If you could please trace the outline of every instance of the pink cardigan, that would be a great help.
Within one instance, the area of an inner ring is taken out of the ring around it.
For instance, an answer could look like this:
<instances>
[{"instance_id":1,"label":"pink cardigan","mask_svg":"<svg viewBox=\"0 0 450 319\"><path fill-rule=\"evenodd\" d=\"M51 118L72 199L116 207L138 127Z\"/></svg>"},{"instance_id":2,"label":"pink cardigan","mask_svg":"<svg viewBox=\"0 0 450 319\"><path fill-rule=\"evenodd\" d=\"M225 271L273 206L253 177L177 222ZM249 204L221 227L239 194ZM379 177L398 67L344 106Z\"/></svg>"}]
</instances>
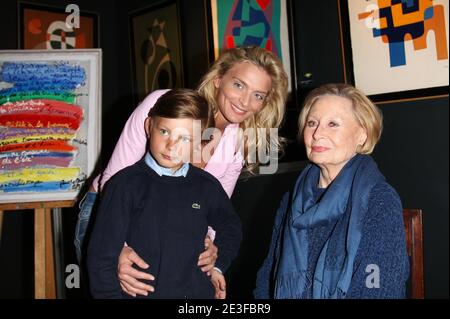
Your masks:
<instances>
[{"instance_id":1,"label":"pink cardigan","mask_svg":"<svg viewBox=\"0 0 450 319\"><path fill-rule=\"evenodd\" d=\"M147 96L131 115L127 121L106 168L102 175L97 176L93 182L94 189L98 191L99 182L101 187L116 173L120 170L135 163L142 158L146 150L147 139L144 126L145 119L147 118L149 110L153 107L159 97L169 90L156 90ZM230 198L235 186L244 164L244 159L240 151L236 151L238 124L230 124L226 128L216 149L204 169L218 179Z\"/></svg>"}]
</instances>

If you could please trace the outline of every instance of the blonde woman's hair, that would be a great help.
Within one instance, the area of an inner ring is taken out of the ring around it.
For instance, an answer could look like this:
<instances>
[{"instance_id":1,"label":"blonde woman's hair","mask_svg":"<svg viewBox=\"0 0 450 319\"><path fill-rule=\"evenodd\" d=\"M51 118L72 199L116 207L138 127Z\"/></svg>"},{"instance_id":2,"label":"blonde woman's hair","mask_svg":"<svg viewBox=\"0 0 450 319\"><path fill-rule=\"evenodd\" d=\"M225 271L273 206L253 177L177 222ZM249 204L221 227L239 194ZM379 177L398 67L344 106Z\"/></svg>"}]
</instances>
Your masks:
<instances>
[{"instance_id":1,"label":"blonde woman's hair","mask_svg":"<svg viewBox=\"0 0 450 319\"><path fill-rule=\"evenodd\" d=\"M357 148L357 153L364 154L371 154L374 148L380 139L382 131L382 115L381 111L363 92L348 84L326 84L311 91L306 98L298 120L299 130L299 139L303 141L303 133L306 123L307 118L312 107L316 101L322 97L331 95L346 98L352 102L353 113L360 126L366 131L367 137L365 143Z\"/></svg>"},{"instance_id":2,"label":"blonde woman's hair","mask_svg":"<svg viewBox=\"0 0 450 319\"><path fill-rule=\"evenodd\" d=\"M223 52L210 68L208 72L204 75L198 88L199 94L200 92L207 100L215 115L219 110L217 99L218 90L214 84L214 80L223 76L238 63L245 62L249 62L264 70L271 77L271 88L265 99L263 109L239 124L242 131L248 133L253 132L250 134L245 134L243 142L243 152L247 169L251 171L259 165L259 159L252 159L250 151L255 149L260 150L264 147L267 154L270 154L270 145L278 147L279 152L283 153L284 143L284 139L280 137L277 140L271 139L270 128L279 128L283 120L288 88L288 78L280 60L275 54L265 49L254 46L248 47L237 47ZM263 129L264 133L258 132L258 129Z\"/></svg>"}]
</instances>

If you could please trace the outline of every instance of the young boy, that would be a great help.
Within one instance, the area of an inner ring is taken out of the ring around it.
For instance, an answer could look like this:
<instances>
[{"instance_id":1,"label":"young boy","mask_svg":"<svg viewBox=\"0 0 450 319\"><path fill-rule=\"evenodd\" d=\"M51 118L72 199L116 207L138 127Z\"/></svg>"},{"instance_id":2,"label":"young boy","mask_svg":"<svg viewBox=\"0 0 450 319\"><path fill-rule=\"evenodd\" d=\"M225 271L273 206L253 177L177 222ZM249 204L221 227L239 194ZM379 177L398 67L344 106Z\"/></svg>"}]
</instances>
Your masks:
<instances>
[{"instance_id":1,"label":"young boy","mask_svg":"<svg viewBox=\"0 0 450 319\"><path fill-rule=\"evenodd\" d=\"M221 272L226 270L237 254L242 236L240 221L220 183L210 174L188 163L194 152L202 146L194 138L194 120L201 121L201 131L212 125L213 118L206 100L195 91L186 89L174 89L162 95L150 112L145 124L149 142L149 150L145 157L135 164L120 171L110 180L104 192L89 244L87 263L92 295L96 298L132 298L122 291L117 275L117 263L120 252L125 242L129 245L145 260L149 261L150 267L145 271L155 276L154 281L149 282L155 289L147 298L209 298L220 297L215 291L215 287L225 288L225 281ZM197 267L198 256L204 249L204 238L210 225L216 232L215 244L220 252L210 278Z\"/></svg>"}]
</instances>

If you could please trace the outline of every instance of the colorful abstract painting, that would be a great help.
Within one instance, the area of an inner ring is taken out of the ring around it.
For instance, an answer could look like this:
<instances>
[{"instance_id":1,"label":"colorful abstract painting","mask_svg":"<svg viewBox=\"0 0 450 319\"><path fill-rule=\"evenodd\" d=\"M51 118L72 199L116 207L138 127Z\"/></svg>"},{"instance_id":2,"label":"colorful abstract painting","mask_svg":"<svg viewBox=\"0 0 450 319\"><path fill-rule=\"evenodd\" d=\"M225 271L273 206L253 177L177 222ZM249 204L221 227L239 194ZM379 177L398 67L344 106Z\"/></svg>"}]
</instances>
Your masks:
<instances>
[{"instance_id":1,"label":"colorful abstract painting","mask_svg":"<svg viewBox=\"0 0 450 319\"><path fill-rule=\"evenodd\" d=\"M280 57L287 73L289 77L289 83L290 91L292 88L292 79L290 65L290 57L288 20L286 0L211 0L211 5L213 25L214 43L214 51L216 59L222 50L233 48L237 46L248 46L253 45L262 47L273 52Z\"/></svg>"},{"instance_id":2,"label":"colorful abstract painting","mask_svg":"<svg viewBox=\"0 0 450 319\"><path fill-rule=\"evenodd\" d=\"M66 24L66 20L69 14L65 12L64 8L60 9L34 4L19 2L20 29L19 33L20 39L19 43L21 48L26 49L75 49L94 48L98 47L98 39L97 16L94 14L81 12L79 18L79 26L73 26Z\"/></svg>"},{"instance_id":3,"label":"colorful abstract painting","mask_svg":"<svg viewBox=\"0 0 450 319\"><path fill-rule=\"evenodd\" d=\"M449 82L449 37L448 31L449 15L449 0L350 0L348 4L355 85L369 95L376 94L448 86Z\"/></svg>"},{"instance_id":4,"label":"colorful abstract painting","mask_svg":"<svg viewBox=\"0 0 450 319\"><path fill-rule=\"evenodd\" d=\"M134 66L134 81L135 93L138 100L142 100L148 93L158 89L178 88L183 87L183 75L182 60L181 41L178 16L178 10L176 1L166 1L161 4L135 12L131 16L130 22L131 26L132 50L132 58Z\"/></svg>"},{"instance_id":5,"label":"colorful abstract painting","mask_svg":"<svg viewBox=\"0 0 450 319\"><path fill-rule=\"evenodd\" d=\"M96 160L99 144L99 123L100 50L67 50L51 53L34 51L0 51L0 202L11 202L74 199L92 170Z\"/></svg>"}]
</instances>

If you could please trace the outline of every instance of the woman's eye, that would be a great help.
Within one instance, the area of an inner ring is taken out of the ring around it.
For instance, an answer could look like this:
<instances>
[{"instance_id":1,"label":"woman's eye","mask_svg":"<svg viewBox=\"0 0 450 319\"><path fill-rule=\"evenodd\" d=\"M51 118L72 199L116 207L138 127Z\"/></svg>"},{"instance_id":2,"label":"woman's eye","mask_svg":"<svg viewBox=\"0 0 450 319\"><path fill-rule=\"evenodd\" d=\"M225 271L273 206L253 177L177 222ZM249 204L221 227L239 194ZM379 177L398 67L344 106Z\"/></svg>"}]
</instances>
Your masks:
<instances>
[{"instance_id":1,"label":"woman's eye","mask_svg":"<svg viewBox=\"0 0 450 319\"><path fill-rule=\"evenodd\" d=\"M243 86L242 84L238 82L234 82L233 85L238 88L240 89L244 87Z\"/></svg>"},{"instance_id":2,"label":"woman's eye","mask_svg":"<svg viewBox=\"0 0 450 319\"><path fill-rule=\"evenodd\" d=\"M308 122L306 123L308 127L315 127L316 126L316 122L311 120L310 121L306 121Z\"/></svg>"},{"instance_id":3,"label":"woman's eye","mask_svg":"<svg viewBox=\"0 0 450 319\"><path fill-rule=\"evenodd\" d=\"M257 99L257 100L262 101L265 99L265 96L264 96L260 94L255 94L255 95Z\"/></svg>"},{"instance_id":4,"label":"woman's eye","mask_svg":"<svg viewBox=\"0 0 450 319\"><path fill-rule=\"evenodd\" d=\"M338 123L334 122L330 122L329 125L331 127L335 127L339 126Z\"/></svg>"},{"instance_id":5,"label":"woman's eye","mask_svg":"<svg viewBox=\"0 0 450 319\"><path fill-rule=\"evenodd\" d=\"M166 136L167 134L168 136L168 131L164 129L160 129L159 131L160 135Z\"/></svg>"}]
</instances>

